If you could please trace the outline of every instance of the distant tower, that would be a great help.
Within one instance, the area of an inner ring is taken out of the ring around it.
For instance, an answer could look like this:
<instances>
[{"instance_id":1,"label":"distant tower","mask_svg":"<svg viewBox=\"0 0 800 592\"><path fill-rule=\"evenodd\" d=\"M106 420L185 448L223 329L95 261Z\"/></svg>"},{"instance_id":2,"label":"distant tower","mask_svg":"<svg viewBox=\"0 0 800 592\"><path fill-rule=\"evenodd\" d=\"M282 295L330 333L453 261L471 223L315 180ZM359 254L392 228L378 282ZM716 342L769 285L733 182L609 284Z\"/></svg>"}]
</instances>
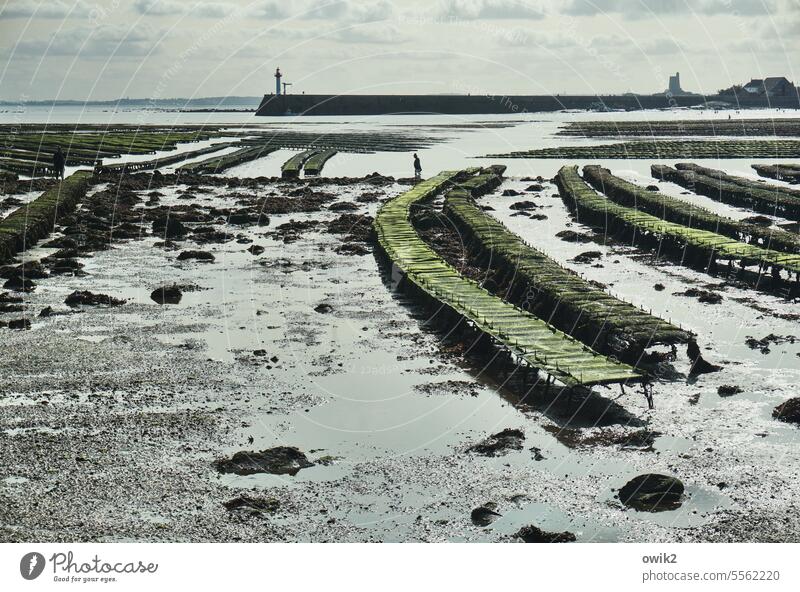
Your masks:
<instances>
[{"instance_id":1,"label":"distant tower","mask_svg":"<svg viewBox=\"0 0 800 592\"><path fill-rule=\"evenodd\" d=\"M669 76L669 81L668 92L673 95L681 95L685 92L681 89L680 82L679 71L673 76Z\"/></svg>"},{"instance_id":2,"label":"distant tower","mask_svg":"<svg viewBox=\"0 0 800 592\"><path fill-rule=\"evenodd\" d=\"M276 89L275 94L277 95L281 95L281 81L282 75L279 68L276 68L276 72L275 72L274 76L276 80Z\"/></svg>"}]
</instances>

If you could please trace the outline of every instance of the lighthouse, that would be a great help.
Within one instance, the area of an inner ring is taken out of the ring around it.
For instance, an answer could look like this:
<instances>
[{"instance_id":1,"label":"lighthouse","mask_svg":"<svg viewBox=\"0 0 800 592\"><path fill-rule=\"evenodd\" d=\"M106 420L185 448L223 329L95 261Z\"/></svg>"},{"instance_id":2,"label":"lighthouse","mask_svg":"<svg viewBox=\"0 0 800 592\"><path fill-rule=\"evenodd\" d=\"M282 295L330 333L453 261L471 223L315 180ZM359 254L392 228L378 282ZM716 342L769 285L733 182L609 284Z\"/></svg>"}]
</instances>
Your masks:
<instances>
[{"instance_id":1,"label":"lighthouse","mask_svg":"<svg viewBox=\"0 0 800 592\"><path fill-rule=\"evenodd\" d=\"M282 75L279 68L276 68L276 72L275 72L274 76L276 80L276 87L275 94L277 95L281 95L281 81Z\"/></svg>"}]
</instances>

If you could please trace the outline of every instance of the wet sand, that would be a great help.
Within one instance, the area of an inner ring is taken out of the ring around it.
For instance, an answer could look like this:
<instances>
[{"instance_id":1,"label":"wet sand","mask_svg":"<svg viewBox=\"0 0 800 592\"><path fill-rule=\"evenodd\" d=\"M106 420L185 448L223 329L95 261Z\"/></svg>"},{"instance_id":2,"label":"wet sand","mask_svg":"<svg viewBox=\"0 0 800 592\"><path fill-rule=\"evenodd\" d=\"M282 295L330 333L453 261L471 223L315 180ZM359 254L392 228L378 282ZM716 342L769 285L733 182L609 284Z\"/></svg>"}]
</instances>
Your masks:
<instances>
[{"instance_id":1,"label":"wet sand","mask_svg":"<svg viewBox=\"0 0 800 592\"><path fill-rule=\"evenodd\" d=\"M480 364L455 353L427 328L415 304L392 292L375 256L337 253L343 236L327 233L325 224L343 213L327 209L334 202L354 203L354 212L374 216L380 201L359 202L364 193L378 193L381 200L400 194L406 185L321 185L312 189L331 194L319 211L271 215L269 226L214 224L234 237L229 242L199 245L187 237L175 251L158 246L159 237L113 242L113 248L80 258L87 276L42 278L26 300L30 331L2 330L0 421L0 541L508 541L524 525L575 533L579 541L800 541L797 446L800 430L772 419L772 408L793 395L800 373L800 344L776 344L766 355L745 345L746 337L797 334L797 323L779 317L794 312L796 304L750 290L716 286L724 301L715 306L673 293L721 281L596 237L597 243L571 244L554 237L559 230L589 231L571 220L552 184L539 194L502 198L503 189L523 191L530 183L516 177L482 200L502 222L563 264L607 285L612 292L694 330L709 362L725 365L721 373L655 384L655 410L635 391L620 397L618 388L598 390L640 420L641 425L598 426L570 420L557 410L517 404L516 394L496 383ZM687 498L679 509L655 514L624 509L613 493L629 479L647 471L678 476L687 487ZM315 465L292 476L220 474L213 462L241 450L258 451L277 445L297 446ZM186 186L159 188L161 205L231 206L229 189L216 186L185 200ZM466 451L470 446L505 428L520 428L526 436L521 450L490 458ZM68 308L63 299L76 289L127 299L123 306ZM150 292L165 282L196 286L176 306L152 302ZM659 433L651 446L623 447L607 435L644 428ZM502 516L486 528L472 523L470 510L492 500ZM228 510L223 504L243 495L269 500L269 511ZM524 198L537 202L546 220L515 216L508 206ZM316 223L286 243L276 227L291 221ZM176 260L187 248L211 251L214 263ZM285 194L298 186L266 181L251 194ZM601 250L600 268L569 261L586 250ZM741 394L721 398L716 390L727 383L743 388ZM34 260L55 251L37 246L23 257ZM553 172L549 163L526 163L547 178ZM40 318L35 315L48 306L66 314ZM609 163L612 172L638 167ZM246 250L254 244L265 248L258 256Z\"/></svg>"}]
</instances>

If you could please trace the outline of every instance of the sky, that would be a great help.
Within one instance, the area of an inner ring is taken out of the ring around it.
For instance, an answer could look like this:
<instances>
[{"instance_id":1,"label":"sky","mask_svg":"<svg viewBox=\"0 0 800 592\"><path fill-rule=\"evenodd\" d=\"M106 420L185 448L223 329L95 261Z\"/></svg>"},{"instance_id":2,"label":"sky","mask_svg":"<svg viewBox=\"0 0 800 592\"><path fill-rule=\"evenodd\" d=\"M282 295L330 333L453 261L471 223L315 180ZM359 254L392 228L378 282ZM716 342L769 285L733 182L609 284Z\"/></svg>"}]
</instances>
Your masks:
<instances>
[{"instance_id":1,"label":"sky","mask_svg":"<svg viewBox=\"0 0 800 592\"><path fill-rule=\"evenodd\" d=\"M627 92L654 93L666 89L669 75L679 70L684 90L707 93L755 78L782 75L800 84L800 0L284 0L232 1L153 0L0 0L0 100L151 98L259 95L274 91L274 70L280 67L291 92L314 94L470 93L475 94L609 94Z\"/></svg>"}]
</instances>

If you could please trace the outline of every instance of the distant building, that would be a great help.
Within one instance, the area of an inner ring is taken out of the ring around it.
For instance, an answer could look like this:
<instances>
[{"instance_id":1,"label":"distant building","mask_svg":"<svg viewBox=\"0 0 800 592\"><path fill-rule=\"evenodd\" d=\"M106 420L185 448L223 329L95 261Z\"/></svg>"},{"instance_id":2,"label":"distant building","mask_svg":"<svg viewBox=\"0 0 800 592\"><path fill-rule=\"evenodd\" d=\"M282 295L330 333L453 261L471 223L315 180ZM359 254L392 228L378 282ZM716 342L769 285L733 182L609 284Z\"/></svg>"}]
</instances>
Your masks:
<instances>
[{"instance_id":1,"label":"distant building","mask_svg":"<svg viewBox=\"0 0 800 592\"><path fill-rule=\"evenodd\" d=\"M680 76L678 71L674 76L669 76L668 93L672 95L680 95L684 93L680 85Z\"/></svg>"},{"instance_id":2,"label":"distant building","mask_svg":"<svg viewBox=\"0 0 800 592\"><path fill-rule=\"evenodd\" d=\"M674 76L670 76L667 90L662 93L656 93L659 94L665 94L672 97L677 96L693 96L697 93L693 93L685 91L681 88L680 79L680 75L678 71Z\"/></svg>"},{"instance_id":3,"label":"distant building","mask_svg":"<svg viewBox=\"0 0 800 592\"><path fill-rule=\"evenodd\" d=\"M769 77L764 79L753 79L742 87L742 90L751 95L764 96L790 96L797 93L794 84L784 77Z\"/></svg>"}]
</instances>

